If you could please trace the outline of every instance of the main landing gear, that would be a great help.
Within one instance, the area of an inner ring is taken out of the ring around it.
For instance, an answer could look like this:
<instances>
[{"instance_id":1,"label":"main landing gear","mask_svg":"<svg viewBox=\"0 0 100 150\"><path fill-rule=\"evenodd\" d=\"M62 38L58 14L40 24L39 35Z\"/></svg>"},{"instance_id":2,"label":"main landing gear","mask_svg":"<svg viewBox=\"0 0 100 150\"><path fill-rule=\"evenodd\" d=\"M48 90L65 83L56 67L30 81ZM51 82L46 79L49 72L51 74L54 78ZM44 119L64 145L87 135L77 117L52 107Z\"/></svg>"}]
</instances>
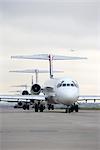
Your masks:
<instances>
[{"instance_id":1,"label":"main landing gear","mask_svg":"<svg viewBox=\"0 0 100 150\"><path fill-rule=\"evenodd\" d=\"M42 103L38 102L39 103L35 103L34 107L36 113L37 112L40 110L40 112L43 112L45 108L45 105Z\"/></svg>"},{"instance_id":2,"label":"main landing gear","mask_svg":"<svg viewBox=\"0 0 100 150\"><path fill-rule=\"evenodd\" d=\"M75 105L67 106L67 107L65 112L68 113L70 113L74 111L77 112L79 111L79 108L77 104L73 104Z\"/></svg>"},{"instance_id":3,"label":"main landing gear","mask_svg":"<svg viewBox=\"0 0 100 150\"><path fill-rule=\"evenodd\" d=\"M50 104L48 104L48 110L54 110L54 105Z\"/></svg>"},{"instance_id":4,"label":"main landing gear","mask_svg":"<svg viewBox=\"0 0 100 150\"><path fill-rule=\"evenodd\" d=\"M24 104L23 107L24 110L27 110L25 109L29 110L29 104Z\"/></svg>"}]
</instances>

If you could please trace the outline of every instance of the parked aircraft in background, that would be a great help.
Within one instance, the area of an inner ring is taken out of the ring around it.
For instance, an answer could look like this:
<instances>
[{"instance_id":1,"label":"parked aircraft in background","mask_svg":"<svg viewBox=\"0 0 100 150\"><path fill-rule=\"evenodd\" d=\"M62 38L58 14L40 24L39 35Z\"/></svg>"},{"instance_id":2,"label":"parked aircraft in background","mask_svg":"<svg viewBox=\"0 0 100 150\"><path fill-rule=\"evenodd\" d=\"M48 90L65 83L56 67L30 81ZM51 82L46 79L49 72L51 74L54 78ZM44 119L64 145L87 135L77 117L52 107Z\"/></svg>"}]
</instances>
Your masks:
<instances>
[{"instance_id":1,"label":"parked aircraft in background","mask_svg":"<svg viewBox=\"0 0 100 150\"><path fill-rule=\"evenodd\" d=\"M38 83L34 88L34 95L25 95L19 96L13 95L15 96L5 95L0 95L0 99L20 99L24 100L29 101L29 102L34 101L34 104L35 112L38 112L39 108L41 113L44 109L43 101L47 102L48 108L49 109L53 109L53 104L64 104L66 107L66 112L71 112L75 111L78 112L78 106L77 101L87 99L85 100L95 99L93 100L100 99L100 96L80 96L79 93L79 86L76 80L73 79L69 77L61 78L54 78L53 73L53 60L82 60L87 59L83 57L79 57L61 56L57 55L39 54L41 55L23 56L12 56L12 58L25 59L30 59L49 60L49 65L50 79L44 83L43 90L42 88L43 94L44 95L39 95L41 91L41 87ZM27 108L27 104L26 102L26 106Z\"/></svg>"}]
</instances>

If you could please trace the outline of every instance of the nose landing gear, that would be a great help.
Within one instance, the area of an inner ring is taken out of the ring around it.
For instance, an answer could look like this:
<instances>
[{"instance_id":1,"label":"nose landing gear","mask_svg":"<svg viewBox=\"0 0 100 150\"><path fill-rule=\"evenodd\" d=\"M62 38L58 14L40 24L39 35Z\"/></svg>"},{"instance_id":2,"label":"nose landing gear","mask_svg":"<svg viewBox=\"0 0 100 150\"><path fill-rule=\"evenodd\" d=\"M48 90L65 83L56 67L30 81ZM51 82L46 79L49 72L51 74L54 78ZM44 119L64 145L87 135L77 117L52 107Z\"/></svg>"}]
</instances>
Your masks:
<instances>
[{"instance_id":1,"label":"nose landing gear","mask_svg":"<svg viewBox=\"0 0 100 150\"><path fill-rule=\"evenodd\" d=\"M77 104L73 104L75 105L67 106L67 107L65 111L66 113L70 113L74 111L77 112L79 111L79 108Z\"/></svg>"}]
</instances>

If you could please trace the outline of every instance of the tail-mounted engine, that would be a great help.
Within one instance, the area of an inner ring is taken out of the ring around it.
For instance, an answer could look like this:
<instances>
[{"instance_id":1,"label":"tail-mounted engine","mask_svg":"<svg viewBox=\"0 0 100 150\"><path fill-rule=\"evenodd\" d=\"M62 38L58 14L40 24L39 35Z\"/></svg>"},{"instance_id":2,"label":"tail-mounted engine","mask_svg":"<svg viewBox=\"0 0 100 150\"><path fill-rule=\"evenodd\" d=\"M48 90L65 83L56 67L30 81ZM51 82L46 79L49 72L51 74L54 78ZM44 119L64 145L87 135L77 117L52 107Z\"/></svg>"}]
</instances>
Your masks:
<instances>
[{"instance_id":1,"label":"tail-mounted engine","mask_svg":"<svg viewBox=\"0 0 100 150\"><path fill-rule=\"evenodd\" d=\"M34 84L33 86L32 84L31 90L31 94L35 95L39 95L41 91L41 88L39 84Z\"/></svg>"}]
</instances>

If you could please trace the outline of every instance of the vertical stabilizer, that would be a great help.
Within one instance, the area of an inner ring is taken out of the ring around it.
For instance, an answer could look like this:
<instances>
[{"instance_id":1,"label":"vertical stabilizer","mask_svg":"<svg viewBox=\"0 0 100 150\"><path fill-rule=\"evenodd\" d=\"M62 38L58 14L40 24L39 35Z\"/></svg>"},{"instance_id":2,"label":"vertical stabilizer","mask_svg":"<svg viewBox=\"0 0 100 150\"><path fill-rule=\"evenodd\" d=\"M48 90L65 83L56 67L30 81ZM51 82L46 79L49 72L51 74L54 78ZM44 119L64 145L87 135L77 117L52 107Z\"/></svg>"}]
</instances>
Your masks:
<instances>
[{"instance_id":1,"label":"vertical stabilizer","mask_svg":"<svg viewBox=\"0 0 100 150\"><path fill-rule=\"evenodd\" d=\"M52 55L48 55L49 62L49 66L50 78L53 78L53 61L52 57L53 59Z\"/></svg>"},{"instance_id":2,"label":"vertical stabilizer","mask_svg":"<svg viewBox=\"0 0 100 150\"><path fill-rule=\"evenodd\" d=\"M32 75L32 80L31 84L33 85L34 84L33 81L33 77Z\"/></svg>"}]
</instances>

